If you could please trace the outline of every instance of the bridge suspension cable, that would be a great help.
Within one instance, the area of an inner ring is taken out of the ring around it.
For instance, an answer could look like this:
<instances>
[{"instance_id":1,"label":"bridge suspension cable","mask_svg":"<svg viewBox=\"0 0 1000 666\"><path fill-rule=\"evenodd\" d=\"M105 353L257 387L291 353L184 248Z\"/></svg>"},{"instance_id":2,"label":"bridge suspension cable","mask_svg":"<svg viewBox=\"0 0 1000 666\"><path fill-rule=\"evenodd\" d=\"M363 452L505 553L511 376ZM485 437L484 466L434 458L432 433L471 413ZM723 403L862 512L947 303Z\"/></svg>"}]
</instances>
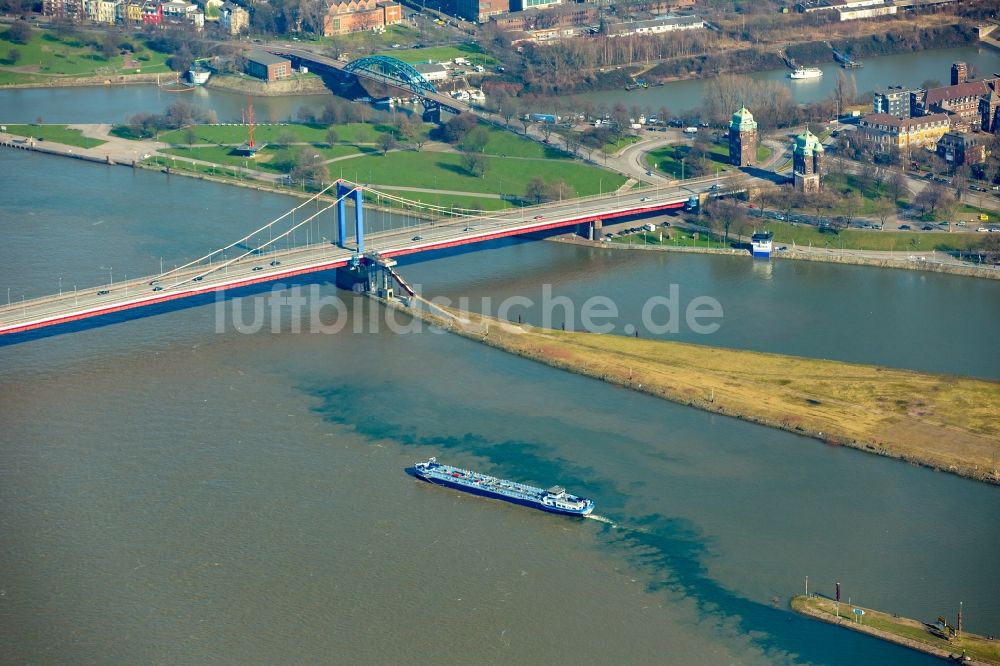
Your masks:
<instances>
[{"instance_id":1,"label":"bridge suspension cable","mask_svg":"<svg viewBox=\"0 0 1000 666\"><path fill-rule=\"evenodd\" d=\"M270 228L303 207L316 200L328 191L338 183L344 181L335 181L324 188L299 205L293 208L254 231L233 242L226 246L214 250L203 256L193 260L185 264L174 268L158 275L157 278L161 279L172 274L198 264L247 241L257 234L262 232Z\"/></svg>"},{"instance_id":2,"label":"bridge suspension cable","mask_svg":"<svg viewBox=\"0 0 1000 666\"><path fill-rule=\"evenodd\" d=\"M227 260L185 280L178 282L174 286L185 284L210 273L222 270L235 263L249 256L259 254L265 249L284 238L288 238L296 230L309 223L334 207L360 187L356 187L347 191L333 202L294 225L280 234L232 259ZM228 245L226 249L230 248L242 241ZM194 262L189 262L186 266L191 266ZM242 240L248 239L252 234ZM315 200L316 196L309 200Z\"/></svg>"}]
</instances>

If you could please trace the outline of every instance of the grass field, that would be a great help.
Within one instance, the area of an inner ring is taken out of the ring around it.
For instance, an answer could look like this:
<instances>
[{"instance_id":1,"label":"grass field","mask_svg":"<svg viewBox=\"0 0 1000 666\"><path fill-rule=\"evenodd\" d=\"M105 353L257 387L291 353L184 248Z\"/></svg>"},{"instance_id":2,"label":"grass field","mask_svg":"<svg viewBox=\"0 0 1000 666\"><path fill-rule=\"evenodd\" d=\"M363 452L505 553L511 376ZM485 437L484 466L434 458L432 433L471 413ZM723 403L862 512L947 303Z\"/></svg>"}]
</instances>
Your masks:
<instances>
[{"instance_id":1,"label":"grass field","mask_svg":"<svg viewBox=\"0 0 1000 666\"><path fill-rule=\"evenodd\" d=\"M462 314L468 323L453 322L456 332L531 359L685 404L814 437L832 444L842 444L893 457L912 460L976 478L999 478L995 459L1000 443L1000 382L660 340L553 330L511 324L480 316Z\"/></svg>"},{"instance_id":2,"label":"grass field","mask_svg":"<svg viewBox=\"0 0 1000 666\"><path fill-rule=\"evenodd\" d=\"M247 125L199 125L164 133L159 136L161 141L177 144L188 144L188 128L194 132L195 143L237 145L246 141L248 129ZM286 124L256 126L254 135L256 143L277 143L279 136L286 133L290 133L295 136L297 142L315 144L325 144L328 125ZM361 123L350 123L333 126L338 136L338 143L353 144L374 144L379 134L392 130L390 126Z\"/></svg>"},{"instance_id":3,"label":"grass field","mask_svg":"<svg viewBox=\"0 0 1000 666\"><path fill-rule=\"evenodd\" d=\"M622 176L599 168L565 160L534 160L488 156L489 167L484 177L472 176L462 165L462 156L454 153L399 151L386 156L374 155L343 161L343 177L353 180L424 188L486 193L524 195L527 183L537 175L548 181L559 179L566 181L578 195L597 194L600 190L609 191L622 185L625 180ZM425 198L418 193L410 193L409 198Z\"/></svg>"},{"instance_id":4,"label":"grass field","mask_svg":"<svg viewBox=\"0 0 1000 666\"><path fill-rule=\"evenodd\" d=\"M233 149L229 147L197 147L180 147L164 150L163 152L180 157L210 162L223 165L247 167L274 173L287 173L294 159L292 152L280 146L267 146L253 159L243 156L232 154ZM362 147L338 144L332 147L323 145L306 147L310 154L319 156L323 161L345 156L376 152L374 147Z\"/></svg>"},{"instance_id":5,"label":"grass field","mask_svg":"<svg viewBox=\"0 0 1000 666\"><path fill-rule=\"evenodd\" d=\"M380 52L379 54L393 57L407 63L423 63L432 62L437 63L451 61L457 57L466 58L471 64L492 65L497 63L496 59L486 53L477 45L468 43L458 46L440 46L417 49L388 49Z\"/></svg>"},{"instance_id":6,"label":"grass field","mask_svg":"<svg viewBox=\"0 0 1000 666\"><path fill-rule=\"evenodd\" d=\"M661 245L675 247L692 247L723 249L730 247L720 239L715 238L710 234L694 232L676 227L670 227L652 232L646 231L634 234L618 235L611 239L611 242L629 245Z\"/></svg>"},{"instance_id":7,"label":"grass field","mask_svg":"<svg viewBox=\"0 0 1000 666\"><path fill-rule=\"evenodd\" d=\"M965 654L974 659L990 664L1000 664L1000 641L993 640L965 631L949 640L936 636L930 632L923 622L909 618L905 618L851 604L841 603L838 611L835 601L824 597L811 597L797 596L792 599L792 608L798 612L832 621L841 620L840 625L846 628L859 630L863 627L891 636L910 641L951 654ZM859 622L854 613L854 608L860 608L865 611Z\"/></svg>"},{"instance_id":8,"label":"grass field","mask_svg":"<svg viewBox=\"0 0 1000 666\"><path fill-rule=\"evenodd\" d=\"M909 252L917 251L924 252L935 250L945 251L976 248L987 239L985 234L964 232L960 233L956 232L921 231L907 232L850 229L842 230L838 233L821 233L816 226L794 224L785 222L769 221L762 226L774 232L774 243L790 245L852 249Z\"/></svg>"},{"instance_id":9,"label":"grass field","mask_svg":"<svg viewBox=\"0 0 1000 666\"><path fill-rule=\"evenodd\" d=\"M91 148L107 143L102 140L83 136L81 131L77 129L71 129L64 125L37 125L33 124L27 125L9 125L5 125L7 132L20 136L39 138L64 144L84 148Z\"/></svg>"},{"instance_id":10,"label":"grass field","mask_svg":"<svg viewBox=\"0 0 1000 666\"><path fill-rule=\"evenodd\" d=\"M530 140L506 130L487 125L481 125L488 130L490 138L484 150L485 154L501 156L546 159L570 159L569 155L556 148Z\"/></svg>"},{"instance_id":11,"label":"grass field","mask_svg":"<svg viewBox=\"0 0 1000 666\"><path fill-rule=\"evenodd\" d=\"M0 53L4 57L0 63L6 74L80 76L134 73L137 67L145 73L170 72L165 63L166 56L146 49L136 56L149 60L138 60L136 67L124 70L125 57L116 55L106 58L86 42L94 36L84 33L61 40L54 34L48 31L34 30L29 44L16 44L0 37ZM7 57L11 49L19 51L21 56L15 63ZM11 73L12 66L24 71ZM23 82L15 79L8 83Z\"/></svg>"}]
</instances>

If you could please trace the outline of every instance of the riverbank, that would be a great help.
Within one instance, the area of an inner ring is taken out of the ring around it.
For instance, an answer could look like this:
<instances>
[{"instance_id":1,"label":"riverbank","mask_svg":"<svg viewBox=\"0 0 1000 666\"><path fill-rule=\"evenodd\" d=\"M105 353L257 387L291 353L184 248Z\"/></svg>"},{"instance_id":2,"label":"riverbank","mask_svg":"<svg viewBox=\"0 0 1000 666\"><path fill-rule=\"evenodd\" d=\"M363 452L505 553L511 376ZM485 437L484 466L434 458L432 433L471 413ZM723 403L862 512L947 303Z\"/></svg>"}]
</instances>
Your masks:
<instances>
[{"instance_id":1,"label":"riverbank","mask_svg":"<svg viewBox=\"0 0 1000 666\"><path fill-rule=\"evenodd\" d=\"M1000 280L1000 267L982 267L971 265L963 265L954 260L954 264L938 259L928 260L926 252L912 255L901 252L892 257L881 251L854 250L847 252L839 252L835 250L815 250L791 248L787 251L773 254L771 259L810 261L898 269L925 271L989 279ZM555 242L619 250L652 251L750 256L746 250L718 248L685 247L681 246L608 243L593 241L568 235L546 239Z\"/></svg>"},{"instance_id":2,"label":"riverbank","mask_svg":"<svg viewBox=\"0 0 1000 666\"><path fill-rule=\"evenodd\" d=\"M268 82L246 76L228 75L212 75L205 85L206 88L246 95L261 97L276 97L290 95L327 95L332 93L319 76L308 74L285 79Z\"/></svg>"},{"instance_id":3,"label":"riverbank","mask_svg":"<svg viewBox=\"0 0 1000 666\"><path fill-rule=\"evenodd\" d=\"M995 415L1000 412L1000 382L677 342L544 329L524 324L514 324L479 315L428 305L428 309L405 308L407 312L473 340L548 365L689 406L814 438L831 445L842 445L1000 486L1000 472L996 469L1000 435Z\"/></svg>"},{"instance_id":4,"label":"riverbank","mask_svg":"<svg viewBox=\"0 0 1000 666\"><path fill-rule=\"evenodd\" d=\"M792 609L803 615L869 635L941 658L978 666L995 666L1000 664L1000 641L964 631L948 640L932 633L924 622L892 615L853 604L841 603L838 607L835 601L824 597L800 595L792 598L790 604ZM856 608L864 611L860 621L854 612ZM969 660L962 660L963 654Z\"/></svg>"}]
</instances>

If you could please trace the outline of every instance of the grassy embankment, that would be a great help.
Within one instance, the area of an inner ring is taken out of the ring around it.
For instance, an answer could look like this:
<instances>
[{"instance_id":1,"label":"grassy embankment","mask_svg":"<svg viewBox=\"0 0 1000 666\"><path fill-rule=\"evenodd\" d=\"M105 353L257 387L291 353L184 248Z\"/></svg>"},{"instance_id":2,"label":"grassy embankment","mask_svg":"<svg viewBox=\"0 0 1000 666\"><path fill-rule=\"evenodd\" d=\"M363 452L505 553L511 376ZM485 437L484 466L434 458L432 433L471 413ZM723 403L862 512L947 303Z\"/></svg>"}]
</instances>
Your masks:
<instances>
[{"instance_id":1,"label":"grassy embankment","mask_svg":"<svg viewBox=\"0 0 1000 666\"><path fill-rule=\"evenodd\" d=\"M683 404L817 438L831 444L848 446L1000 484L996 468L1000 450L1000 428L995 415L1000 412L1000 382L675 342L542 329L526 325L516 325L473 314L452 312L451 330L512 353Z\"/></svg>"},{"instance_id":2,"label":"grassy embankment","mask_svg":"<svg viewBox=\"0 0 1000 666\"><path fill-rule=\"evenodd\" d=\"M54 79L147 73L166 73L171 71L165 62L167 56L144 48L135 55L130 67L126 68L126 57L116 54L107 58L94 46L103 38L99 34L82 32L61 38L49 30L32 30L32 36L26 45L6 40L6 32L0 32L0 85L25 84L50 82ZM20 55L15 62L10 57L13 48Z\"/></svg>"},{"instance_id":3,"label":"grassy embankment","mask_svg":"<svg viewBox=\"0 0 1000 666\"><path fill-rule=\"evenodd\" d=\"M965 655L981 663L1000 664L1000 641L994 640L965 631L960 635L947 640L932 634L924 623L913 619L900 617L852 604L841 603L838 615L835 602L829 598L796 596L791 601L791 607L799 613L861 632L871 634L890 641L946 658L951 655ZM854 614L853 608L860 608L865 611L860 622Z\"/></svg>"},{"instance_id":4,"label":"grassy embankment","mask_svg":"<svg viewBox=\"0 0 1000 666\"><path fill-rule=\"evenodd\" d=\"M946 252L974 250L984 245L989 238L987 234L972 232L921 231L909 232L863 230L857 229L842 230L838 233L822 232L815 226L769 220L755 227L752 219L747 228L733 226L730 230L731 240L738 233L746 235L753 229L762 228L774 232L774 241L777 246L825 248L832 250L856 250L889 251L909 254L939 251ZM730 247L717 234L698 233L676 227L668 227L660 231L640 233L615 237L612 242L628 244L660 245L674 247L697 247L720 248Z\"/></svg>"},{"instance_id":5,"label":"grassy embankment","mask_svg":"<svg viewBox=\"0 0 1000 666\"><path fill-rule=\"evenodd\" d=\"M62 144L84 148L91 148L107 143L102 140L83 136L81 130L69 128L65 125L39 125L35 124L23 125L9 125L5 125L7 132L15 135L57 142Z\"/></svg>"},{"instance_id":6,"label":"grassy embankment","mask_svg":"<svg viewBox=\"0 0 1000 666\"><path fill-rule=\"evenodd\" d=\"M173 168L215 175L234 175L233 167L247 167L274 174L288 173L295 164L295 152L307 149L327 160L336 160L327 165L331 178L341 177L390 189L394 186L466 192L469 196L434 192L403 192L405 197L437 205L496 210L512 206L499 198L500 194L517 197L523 196L529 181L538 175L548 181L563 179L580 196L613 190L625 182L622 176L595 166L577 163L562 152L503 130L487 126L489 141L484 149L489 167L483 176L472 175L462 163L462 156L449 145L431 143L419 151L410 149L405 139L400 140L400 148L385 157L375 144L379 134L394 130L387 126L354 123L334 126L339 141L331 146L326 143L326 126L295 124L259 127L255 133L256 142L268 144L254 160L231 154L232 148L246 140L246 128L237 126L198 126L178 131L164 134L160 138L175 145L164 152L179 158L153 157L148 161ZM296 143L278 144L285 132L294 138ZM195 164L181 158L202 160L217 166ZM430 126L422 126L419 131L426 135ZM190 138L195 145L182 147Z\"/></svg>"}]
</instances>

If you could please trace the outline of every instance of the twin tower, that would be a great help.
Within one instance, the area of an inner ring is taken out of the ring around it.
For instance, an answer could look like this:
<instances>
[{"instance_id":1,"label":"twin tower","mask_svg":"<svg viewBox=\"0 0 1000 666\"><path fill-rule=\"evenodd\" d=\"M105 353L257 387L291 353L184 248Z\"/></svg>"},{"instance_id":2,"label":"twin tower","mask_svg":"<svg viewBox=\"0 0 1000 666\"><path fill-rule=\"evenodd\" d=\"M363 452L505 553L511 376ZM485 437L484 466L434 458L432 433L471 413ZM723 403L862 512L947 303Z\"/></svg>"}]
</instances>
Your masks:
<instances>
[{"instance_id":1,"label":"twin tower","mask_svg":"<svg viewBox=\"0 0 1000 666\"><path fill-rule=\"evenodd\" d=\"M795 137L793 148L793 180L795 189L808 193L819 192L824 149L820 139L806 128L804 133ZM744 106L733 114L729 127L729 154L731 163L738 167L753 166L757 160L759 142L758 125L750 111Z\"/></svg>"}]
</instances>

